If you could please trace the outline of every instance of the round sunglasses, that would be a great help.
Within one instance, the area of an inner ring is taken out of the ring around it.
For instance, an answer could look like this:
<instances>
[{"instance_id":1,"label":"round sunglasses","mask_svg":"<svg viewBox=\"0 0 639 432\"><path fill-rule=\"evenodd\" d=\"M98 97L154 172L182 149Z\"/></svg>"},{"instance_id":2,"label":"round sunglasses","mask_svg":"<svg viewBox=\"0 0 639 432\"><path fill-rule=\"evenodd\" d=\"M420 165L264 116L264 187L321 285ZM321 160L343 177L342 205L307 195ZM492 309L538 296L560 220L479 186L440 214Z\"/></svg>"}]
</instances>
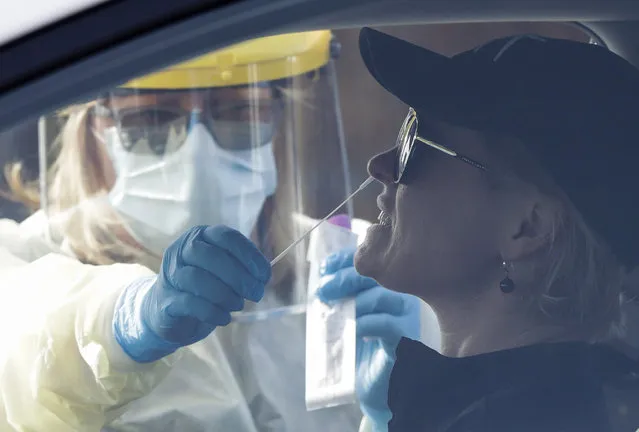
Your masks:
<instances>
[{"instance_id":1,"label":"round sunglasses","mask_svg":"<svg viewBox=\"0 0 639 432\"><path fill-rule=\"evenodd\" d=\"M418 131L418 115L414 109L410 108L408 113L399 131L396 143L397 151L397 156L394 174L394 183L401 183L408 163L413 155L415 142L418 141L449 156L456 158L480 170L487 171L487 168L482 164L461 154L450 148L419 136Z\"/></svg>"}]
</instances>

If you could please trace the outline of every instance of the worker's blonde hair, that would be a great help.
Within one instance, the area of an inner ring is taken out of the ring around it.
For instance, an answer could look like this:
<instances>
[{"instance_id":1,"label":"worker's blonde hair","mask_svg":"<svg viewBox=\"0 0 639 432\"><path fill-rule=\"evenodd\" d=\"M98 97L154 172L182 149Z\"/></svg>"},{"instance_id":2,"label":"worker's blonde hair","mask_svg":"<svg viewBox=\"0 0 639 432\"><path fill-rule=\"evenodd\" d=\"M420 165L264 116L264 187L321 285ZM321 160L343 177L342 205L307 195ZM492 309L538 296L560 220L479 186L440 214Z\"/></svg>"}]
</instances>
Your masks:
<instances>
[{"instance_id":1,"label":"worker's blonde hair","mask_svg":"<svg viewBox=\"0 0 639 432\"><path fill-rule=\"evenodd\" d=\"M101 197L105 196L110 186L106 174L108 168L105 164L104 149L98 144L90 127L92 103L68 108L63 114L63 125L59 134L48 148L48 154L53 160L47 172L48 213L51 231L61 234L73 252L81 261L94 264L110 264L118 262L135 262L143 253L136 247L121 240L118 235L122 228L122 221ZM40 208L40 192L37 183L27 183L22 181L22 166L18 163L7 167L5 172L10 189L14 196L33 210Z\"/></svg>"}]
</instances>

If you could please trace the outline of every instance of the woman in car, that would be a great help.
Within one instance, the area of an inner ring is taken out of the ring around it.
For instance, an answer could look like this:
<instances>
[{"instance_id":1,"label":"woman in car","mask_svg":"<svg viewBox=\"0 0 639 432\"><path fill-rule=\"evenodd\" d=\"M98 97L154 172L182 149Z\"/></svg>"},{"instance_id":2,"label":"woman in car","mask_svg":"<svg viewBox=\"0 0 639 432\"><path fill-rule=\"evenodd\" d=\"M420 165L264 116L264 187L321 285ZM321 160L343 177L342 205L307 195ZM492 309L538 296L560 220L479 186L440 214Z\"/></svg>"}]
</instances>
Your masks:
<instances>
[{"instance_id":1,"label":"woman in car","mask_svg":"<svg viewBox=\"0 0 639 432\"><path fill-rule=\"evenodd\" d=\"M418 295L435 310L442 330L442 354L404 338L389 356L397 356L387 393L391 413L388 431L490 432L503 431L630 431L639 425L639 362L613 347L623 302L637 298L637 285L632 273L639 261L638 147L633 143L639 132L639 72L623 59L600 46L529 35L500 39L448 58L369 28L360 33L360 50L370 72L381 85L411 107L393 148L371 159L368 172L385 187L378 199L380 222L370 228L354 259L358 272L393 290ZM344 287L327 285L322 289L325 299L343 295ZM327 273L340 273L328 266Z\"/></svg>"}]
</instances>

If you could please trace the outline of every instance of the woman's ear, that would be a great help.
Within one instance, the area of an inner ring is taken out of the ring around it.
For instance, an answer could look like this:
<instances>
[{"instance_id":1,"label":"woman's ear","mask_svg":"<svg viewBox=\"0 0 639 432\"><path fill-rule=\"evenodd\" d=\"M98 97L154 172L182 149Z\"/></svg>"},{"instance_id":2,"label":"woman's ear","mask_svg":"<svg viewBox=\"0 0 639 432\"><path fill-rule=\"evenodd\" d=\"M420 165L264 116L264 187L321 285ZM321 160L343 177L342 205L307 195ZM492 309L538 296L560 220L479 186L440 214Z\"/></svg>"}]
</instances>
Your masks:
<instances>
[{"instance_id":1,"label":"woman's ear","mask_svg":"<svg viewBox=\"0 0 639 432\"><path fill-rule=\"evenodd\" d=\"M558 222L563 210L559 202L537 191L535 191L520 197L519 201L508 215L500 249L504 261L518 261L526 258L538 252L549 245L554 237Z\"/></svg>"}]
</instances>

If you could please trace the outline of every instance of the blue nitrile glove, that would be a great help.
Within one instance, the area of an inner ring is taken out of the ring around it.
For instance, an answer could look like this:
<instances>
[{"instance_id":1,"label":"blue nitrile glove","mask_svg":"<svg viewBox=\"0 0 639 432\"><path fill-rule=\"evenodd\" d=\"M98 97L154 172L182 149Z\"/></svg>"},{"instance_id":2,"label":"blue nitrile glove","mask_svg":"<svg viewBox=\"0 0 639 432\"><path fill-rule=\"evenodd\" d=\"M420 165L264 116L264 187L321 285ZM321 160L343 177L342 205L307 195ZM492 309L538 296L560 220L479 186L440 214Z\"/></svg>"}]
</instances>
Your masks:
<instances>
[{"instance_id":1,"label":"blue nitrile glove","mask_svg":"<svg viewBox=\"0 0 639 432\"><path fill-rule=\"evenodd\" d=\"M380 286L372 279L359 275L353 266L354 249L348 249L329 256L324 263L322 270L323 276L317 297L326 302L355 296L356 306L357 349L357 376L356 389L362 410L373 422L376 430L385 431L391 416L387 401L390 374L395 360L395 350L402 337L420 340L420 300L414 296L395 292Z\"/></svg>"},{"instance_id":2,"label":"blue nitrile glove","mask_svg":"<svg viewBox=\"0 0 639 432\"><path fill-rule=\"evenodd\" d=\"M159 274L155 277L141 279L130 285L120 297L115 309L113 329L116 340L125 352L136 362L151 362L170 354L180 347L192 344L204 338L218 326L226 326L231 320L230 312L244 309L244 298L256 302L263 298L265 286L271 276L271 265L253 243L239 232L224 226L196 226L187 231L165 250Z\"/></svg>"}]
</instances>

